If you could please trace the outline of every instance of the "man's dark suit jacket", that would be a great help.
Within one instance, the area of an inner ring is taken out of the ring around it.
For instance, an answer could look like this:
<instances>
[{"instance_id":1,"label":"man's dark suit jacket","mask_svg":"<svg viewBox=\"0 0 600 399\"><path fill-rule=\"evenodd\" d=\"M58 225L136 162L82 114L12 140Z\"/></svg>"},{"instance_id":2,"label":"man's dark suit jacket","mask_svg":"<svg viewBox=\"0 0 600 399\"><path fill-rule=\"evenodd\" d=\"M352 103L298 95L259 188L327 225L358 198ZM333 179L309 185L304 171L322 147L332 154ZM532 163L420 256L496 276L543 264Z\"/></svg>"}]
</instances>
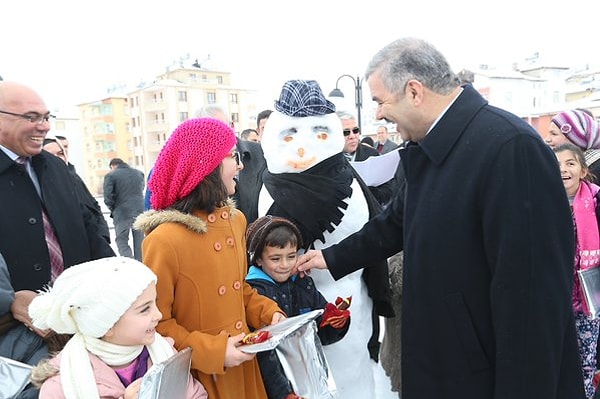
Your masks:
<instances>
[{"instance_id":1,"label":"man's dark suit jacket","mask_svg":"<svg viewBox=\"0 0 600 399\"><path fill-rule=\"evenodd\" d=\"M262 186L262 175L267 166L263 153L262 148L259 143L238 139L237 148L240 153L244 167L240 172L238 182L234 196L237 206L244 214L249 224L258 218L258 201L260 190Z\"/></svg>"}]
</instances>

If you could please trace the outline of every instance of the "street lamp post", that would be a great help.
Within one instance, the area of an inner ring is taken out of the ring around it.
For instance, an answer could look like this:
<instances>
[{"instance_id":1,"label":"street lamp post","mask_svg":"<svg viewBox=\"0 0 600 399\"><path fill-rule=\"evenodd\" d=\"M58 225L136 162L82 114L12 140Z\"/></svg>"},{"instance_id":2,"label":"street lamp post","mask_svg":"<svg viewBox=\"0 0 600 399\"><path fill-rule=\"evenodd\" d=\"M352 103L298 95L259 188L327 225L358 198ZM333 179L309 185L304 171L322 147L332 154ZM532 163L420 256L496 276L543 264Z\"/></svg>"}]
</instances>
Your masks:
<instances>
[{"instance_id":1,"label":"street lamp post","mask_svg":"<svg viewBox=\"0 0 600 399\"><path fill-rule=\"evenodd\" d=\"M355 91L355 104L357 111L357 118L358 126L362 131L361 120L362 96L362 81L358 75L355 79L352 75L345 74L338 77L336 83L335 89L330 92L329 97L335 97L344 98L344 94L338 87L339 80L344 77L348 77L353 80Z\"/></svg>"}]
</instances>

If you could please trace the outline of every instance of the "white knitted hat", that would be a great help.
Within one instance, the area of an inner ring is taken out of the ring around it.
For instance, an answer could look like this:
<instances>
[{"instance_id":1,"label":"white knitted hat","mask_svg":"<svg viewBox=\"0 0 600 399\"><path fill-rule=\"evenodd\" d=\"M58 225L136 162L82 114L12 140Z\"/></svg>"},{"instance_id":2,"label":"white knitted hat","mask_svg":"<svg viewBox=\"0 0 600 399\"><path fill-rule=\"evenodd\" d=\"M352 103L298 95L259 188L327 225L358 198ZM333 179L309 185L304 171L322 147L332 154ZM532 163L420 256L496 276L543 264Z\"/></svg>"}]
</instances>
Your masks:
<instances>
[{"instance_id":1,"label":"white knitted hat","mask_svg":"<svg viewBox=\"0 0 600 399\"><path fill-rule=\"evenodd\" d=\"M59 333L75 334L79 332L85 336L100 338L112 327L151 283L157 280L156 276L149 268L139 261L125 257L109 257L71 266L61 273L51 288L41 292L32 302L29 307L29 312L34 326L40 329L51 329Z\"/></svg>"}]
</instances>

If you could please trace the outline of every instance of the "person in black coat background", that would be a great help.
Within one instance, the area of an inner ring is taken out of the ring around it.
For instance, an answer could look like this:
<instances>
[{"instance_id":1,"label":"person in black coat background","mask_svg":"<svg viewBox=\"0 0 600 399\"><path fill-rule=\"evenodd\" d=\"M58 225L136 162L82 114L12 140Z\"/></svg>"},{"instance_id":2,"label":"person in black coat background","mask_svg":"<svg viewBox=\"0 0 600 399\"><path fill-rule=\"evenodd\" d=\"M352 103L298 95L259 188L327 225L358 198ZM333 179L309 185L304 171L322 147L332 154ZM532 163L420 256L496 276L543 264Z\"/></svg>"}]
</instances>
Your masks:
<instances>
[{"instance_id":1,"label":"person in black coat background","mask_svg":"<svg viewBox=\"0 0 600 399\"><path fill-rule=\"evenodd\" d=\"M373 57L366 74L372 96L378 105L376 117L393 123L412 142L400 152L406 178L405 197L397 196L381 215L371 220L357 233L322 251L310 251L299 257L297 269L302 272L314 267L327 268L336 279L372 261L404 250L402 337L402 398L520 399L539 398L567 399L585 397L571 302L573 279L574 242L571 215L554 155L533 128L517 116L491 106L470 86L461 87L444 56L427 42L411 37L392 42Z\"/></svg>"},{"instance_id":2,"label":"person in black coat background","mask_svg":"<svg viewBox=\"0 0 600 399\"><path fill-rule=\"evenodd\" d=\"M143 233L137 230L132 227L136 217L144 211L144 193L145 181L143 172L131 167L120 158L114 158L109 163L111 170L104 178L103 190L104 202L110 211L110 215L113 219L115 230L115 240L120 255L136 259L141 261L142 257L141 244L143 237ZM132 237L133 249L129 246L130 232Z\"/></svg>"},{"instance_id":3,"label":"person in black coat background","mask_svg":"<svg viewBox=\"0 0 600 399\"><path fill-rule=\"evenodd\" d=\"M365 144L362 144L360 140L360 129L357 124L356 119L354 115L344 111L337 111L336 113L340 118L343 128L343 133L345 137L345 141L343 153L348 161L364 161L371 157L380 155L376 149ZM368 186L369 189L380 205L385 206L393 197L398 191L399 185L393 177L392 179L378 186Z\"/></svg>"},{"instance_id":4,"label":"person in black coat background","mask_svg":"<svg viewBox=\"0 0 600 399\"><path fill-rule=\"evenodd\" d=\"M236 191L233 197L236 202L237 208L241 210L247 218L248 225L258 218L258 205L259 193L263 185L262 178L263 173L267 166L260 143L238 139L237 144L237 149L240 153L244 167L240 172L238 178L238 183L236 186Z\"/></svg>"},{"instance_id":5,"label":"person in black coat background","mask_svg":"<svg viewBox=\"0 0 600 399\"><path fill-rule=\"evenodd\" d=\"M98 228L98 233L110 244L111 241L109 228L100 206L87 187L85 183L77 173L73 164L68 161L68 155L66 149L58 138L45 137L43 149L56 156L64 161L75 182L76 193L81 203L88 208Z\"/></svg>"}]
</instances>

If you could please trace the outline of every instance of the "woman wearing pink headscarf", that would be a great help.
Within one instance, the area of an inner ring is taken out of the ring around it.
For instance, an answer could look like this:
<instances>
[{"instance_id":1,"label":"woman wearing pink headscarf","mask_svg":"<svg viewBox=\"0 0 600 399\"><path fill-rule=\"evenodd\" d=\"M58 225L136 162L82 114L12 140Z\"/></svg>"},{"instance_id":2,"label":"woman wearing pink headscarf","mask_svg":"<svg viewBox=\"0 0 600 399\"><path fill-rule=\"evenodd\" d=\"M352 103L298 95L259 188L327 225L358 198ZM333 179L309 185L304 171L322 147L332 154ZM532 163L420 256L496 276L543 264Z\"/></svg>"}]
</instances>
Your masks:
<instances>
[{"instance_id":1,"label":"woman wearing pink headscarf","mask_svg":"<svg viewBox=\"0 0 600 399\"><path fill-rule=\"evenodd\" d=\"M583 150L585 155L585 160L590 172L593 176L593 181L597 184L600 180L600 124L588 110L575 109L558 113L552 120L550 124L548 134L545 138L545 142L553 149L564 143L571 142Z\"/></svg>"}]
</instances>

